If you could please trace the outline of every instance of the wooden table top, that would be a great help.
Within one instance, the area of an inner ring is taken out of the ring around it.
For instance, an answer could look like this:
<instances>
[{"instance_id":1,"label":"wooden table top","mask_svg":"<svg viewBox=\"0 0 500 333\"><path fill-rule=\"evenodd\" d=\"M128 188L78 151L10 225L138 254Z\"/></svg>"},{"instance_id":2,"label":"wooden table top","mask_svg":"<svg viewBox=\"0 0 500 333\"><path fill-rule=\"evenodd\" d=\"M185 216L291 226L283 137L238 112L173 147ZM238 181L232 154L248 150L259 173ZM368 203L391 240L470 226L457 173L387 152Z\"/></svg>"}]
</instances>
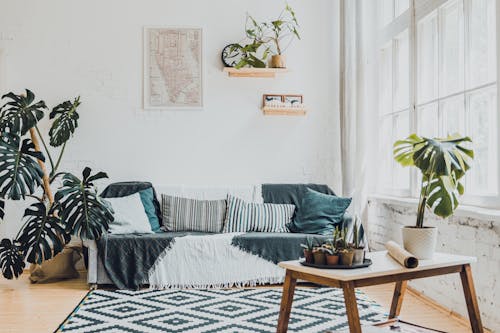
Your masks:
<instances>
[{"instance_id":1,"label":"wooden table top","mask_svg":"<svg viewBox=\"0 0 500 333\"><path fill-rule=\"evenodd\" d=\"M299 260L280 262L278 265L283 268L290 270L314 275L341 281L351 281L361 279L392 275L410 272L415 272L428 270L438 268L469 264L475 262L477 258L473 257L441 253L435 253L433 259L429 260L419 260L419 266L415 268L411 269L406 268L393 259L386 251L378 251L376 252L367 252L365 256L373 261L372 265L366 268L352 269L321 269L300 265Z\"/></svg>"}]
</instances>

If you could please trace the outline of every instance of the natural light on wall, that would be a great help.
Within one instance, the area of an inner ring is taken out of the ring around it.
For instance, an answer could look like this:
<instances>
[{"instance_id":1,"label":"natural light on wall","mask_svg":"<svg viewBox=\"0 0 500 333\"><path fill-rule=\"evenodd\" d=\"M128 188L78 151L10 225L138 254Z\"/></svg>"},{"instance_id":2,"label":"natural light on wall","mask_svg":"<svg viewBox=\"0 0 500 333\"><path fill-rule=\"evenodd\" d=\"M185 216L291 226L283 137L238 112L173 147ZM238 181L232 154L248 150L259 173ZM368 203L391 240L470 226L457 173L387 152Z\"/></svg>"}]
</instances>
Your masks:
<instances>
[{"instance_id":1,"label":"natural light on wall","mask_svg":"<svg viewBox=\"0 0 500 333\"><path fill-rule=\"evenodd\" d=\"M497 69L497 46L496 25L497 15L495 0L420 0L416 1L380 0L379 23L380 29L379 56L379 148L384 160L381 164L378 191L390 195L416 196L419 180L417 175L397 165L392 159L392 143L413 133L430 137L443 137L457 132L471 137L476 156L466 181L466 195L461 202L468 204L499 208L498 148Z\"/></svg>"}]
</instances>

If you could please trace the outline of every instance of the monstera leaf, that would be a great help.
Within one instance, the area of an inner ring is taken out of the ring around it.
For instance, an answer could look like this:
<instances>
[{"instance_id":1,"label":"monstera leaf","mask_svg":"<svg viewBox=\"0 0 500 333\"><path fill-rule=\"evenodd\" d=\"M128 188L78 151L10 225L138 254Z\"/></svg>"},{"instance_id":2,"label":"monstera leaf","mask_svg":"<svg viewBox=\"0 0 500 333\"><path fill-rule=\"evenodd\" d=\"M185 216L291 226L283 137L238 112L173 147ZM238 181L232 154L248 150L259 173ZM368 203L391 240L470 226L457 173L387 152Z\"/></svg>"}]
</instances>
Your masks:
<instances>
[{"instance_id":1,"label":"monstera leaf","mask_svg":"<svg viewBox=\"0 0 500 333\"><path fill-rule=\"evenodd\" d=\"M55 198L60 218L66 224L65 231L70 234L76 235L83 239L98 239L108 228L109 223L114 220L110 205L98 196L94 186L93 181L103 178L107 178L107 174L100 172L91 176L91 169L86 167L82 173L83 179L81 180L70 173L63 174L63 185L60 190L56 193Z\"/></svg>"},{"instance_id":2,"label":"monstera leaf","mask_svg":"<svg viewBox=\"0 0 500 333\"><path fill-rule=\"evenodd\" d=\"M444 139L440 138L428 138L422 137L412 134L408 138L398 141L394 144L394 157L397 162L404 166L415 166L422 171L422 184L419 207L417 217L417 226L422 228L423 220L426 205L437 215L444 218L450 216L458 206L458 196L464 194L464 187L460 180L470 168L469 162L474 158L474 154L472 150L465 147L463 144L471 141L470 137L462 137L458 135L450 136Z\"/></svg>"},{"instance_id":3,"label":"monstera leaf","mask_svg":"<svg viewBox=\"0 0 500 333\"><path fill-rule=\"evenodd\" d=\"M33 103L35 99L35 95L30 90L26 90L26 95L16 95L12 92L2 96L2 99L6 98L8 100L4 106L0 108L0 132L4 133L8 131L12 134L21 136L27 133L30 129L36 125L39 120L43 118L44 112L47 108L44 101Z\"/></svg>"},{"instance_id":4,"label":"monstera leaf","mask_svg":"<svg viewBox=\"0 0 500 333\"><path fill-rule=\"evenodd\" d=\"M33 204L25 210L24 217L29 219L24 227L18 240L28 262L40 264L45 260L50 259L63 250L65 244L70 241L70 236L66 234L59 218L55 215L53 210L48 210L43 202L38 202Z\"/></svg>"},{"instance_id":5,"label":"monstera leaf","mask_svg":"<svg viewBox=\"0 0 500 333\"><path fill-rule=\"evenodd\" d=\"M36 160L44 161L44 157L42 153L36 151L33 144L30 139L24 139L21 144L19 137L8 133L4 133L0 138L0 197L16 200L24 199L26 194L33 194L36 188L42 184L43 171Z\"/></svg>"},{"instance_id":6,"label":"monstera leaf","mask_svg":"<svg viewBox=\"0 0 500 333\"><path fill-rule=\"evenodd\" d=\"M0 219L3 219L5 215L5 201L2 199L0 199Z\"/></svg>"},{"instance_id":7,"label":"monstera leaf","mask_svg":"<svg viewBox=\"0 0 500 333\"><path fill-rule=\"evenodd\" d=\"M25 264L23 254L21 249L16 242L12 242L8 239L3 239L0 243L0 266L3 276L7 279L12 279L13 277L17 277L22 274Z\"/></svg>"},{"instance_id":8,"label":"monstera leaf","mask_svg":"<svg viewBox=\"0 0 500 333\"><path fill-rule=\"evenodd\" d=\"M69 101L66 101L54 107L50 115L50 119L55 119L51 127L49 132L50 140L50 144L55 147L59 146L66 142L71 136L75 130L78 126L78 122L79 116L76 110L81 103L80 101L80 97L77 97L73 102Z\"/></svg>"}]
</instances>

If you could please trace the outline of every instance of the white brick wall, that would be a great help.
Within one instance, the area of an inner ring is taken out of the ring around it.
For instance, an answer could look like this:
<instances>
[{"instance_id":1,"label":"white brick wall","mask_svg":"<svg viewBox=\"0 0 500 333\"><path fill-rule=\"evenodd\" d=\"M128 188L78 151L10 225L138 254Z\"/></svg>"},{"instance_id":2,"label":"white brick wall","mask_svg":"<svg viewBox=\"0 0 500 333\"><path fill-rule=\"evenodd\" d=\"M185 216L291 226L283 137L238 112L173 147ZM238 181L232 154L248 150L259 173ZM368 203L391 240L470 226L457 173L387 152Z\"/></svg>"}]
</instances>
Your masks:
<instances>
[{"instance_id":1,"label":"white brick wall","mask_svg":"<svg viewBox=\"0 0 500 333\"><path fill-rule=\"evenodd\" d=\"M431 213L426 211L425 224L438 227L438 238L437 251L467 255L476 256L478 261L472 268L483 324L495 332L500 332L500 217L487 215L459 213L448 219L440 219ZM370 246L375 250L383 250L385 242L391 239L401 243L401 227L405 225L414 225L416 218L416 202L399 202L382 198L369 199L367 229ZM448 308L468 318L460 279L458 274L437 277L417 280L410 282L411 286Z\"/></svg>"}]
</instances>

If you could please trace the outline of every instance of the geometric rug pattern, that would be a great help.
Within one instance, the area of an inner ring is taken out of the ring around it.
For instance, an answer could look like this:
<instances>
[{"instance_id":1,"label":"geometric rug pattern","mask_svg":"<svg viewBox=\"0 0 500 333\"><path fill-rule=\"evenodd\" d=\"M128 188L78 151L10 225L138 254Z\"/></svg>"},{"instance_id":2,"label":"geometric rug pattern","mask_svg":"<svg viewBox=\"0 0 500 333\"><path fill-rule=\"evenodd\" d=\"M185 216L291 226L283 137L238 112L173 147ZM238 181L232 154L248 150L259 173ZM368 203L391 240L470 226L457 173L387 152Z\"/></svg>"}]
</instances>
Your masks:
<instances>
[{"instance_id":1,"label":"geometric rug pattern","mask_svg":"<svg viewBox=\"0 0 500 333\"><path fill-rule=\"evenodd\" d=\"M275 332L277 323L282 293L282 288L257 288L253 289L213 289L205 290L189 289L147 290L135 291L119 290L113 291L101 290L91 291L59 328L58 332L72 332L85 333L108 332L113 333L122 332L135 333L152 332L241 333ZM298 288L295 292L288 332L313 332L336 331L348 328L342 290L334 288ZM387 317L379 305L368 299L362 292L357 291L358 308L362 324L384 321Z\"/></svg>"}]
</instances>

